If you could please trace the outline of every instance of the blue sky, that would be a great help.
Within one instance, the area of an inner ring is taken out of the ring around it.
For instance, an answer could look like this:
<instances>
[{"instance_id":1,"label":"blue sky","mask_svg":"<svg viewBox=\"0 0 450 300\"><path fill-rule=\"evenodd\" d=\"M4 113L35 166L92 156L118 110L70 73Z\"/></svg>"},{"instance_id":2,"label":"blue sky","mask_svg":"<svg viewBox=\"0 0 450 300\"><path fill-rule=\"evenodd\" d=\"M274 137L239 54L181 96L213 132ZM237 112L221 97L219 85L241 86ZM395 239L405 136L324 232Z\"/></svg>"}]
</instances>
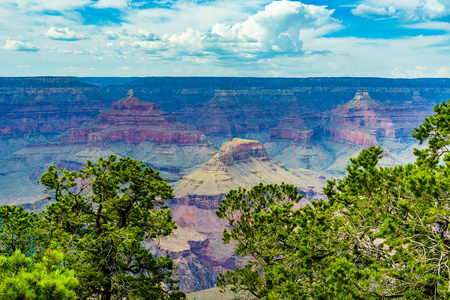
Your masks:
<instances>
[{"instance_id":1,"label":"blue sky","mask_svg":"<svg viewBox=\"0 0 450 300\"><path fill-rule=\"evenodd\" d=\"M259 77L368 76L402 78L435 77L450 77L450 0L305 0L301 1L225 0L156 0L0 0L0 76L35 76L44 75L85 76L255 76Z\"/></svg>"}]
</instances>

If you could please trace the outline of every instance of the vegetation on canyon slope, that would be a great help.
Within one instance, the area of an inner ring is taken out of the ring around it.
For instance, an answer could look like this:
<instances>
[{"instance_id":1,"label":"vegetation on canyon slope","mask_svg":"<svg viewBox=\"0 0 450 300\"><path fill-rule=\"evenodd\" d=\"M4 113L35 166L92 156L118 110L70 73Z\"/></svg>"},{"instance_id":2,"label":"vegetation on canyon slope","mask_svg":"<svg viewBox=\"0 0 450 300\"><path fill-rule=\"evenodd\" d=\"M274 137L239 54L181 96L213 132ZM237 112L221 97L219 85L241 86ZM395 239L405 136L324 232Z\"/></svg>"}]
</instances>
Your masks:
<instances>
[{"instance_id":1,"label":"vegetation on canyon slope","mask_svg":"<svg viewBox=\"0 0 450 300\"><path fill-rule=\"evenodd\" d=\"M422 143L426 141L428 146L423 150L416 150L417 161L413 164L390 168L376 167L382 156L382 149L375 146L363 151L347 168L347 176L342 180L329 181L324 191L329 201L317 200L302 208L292 209L299 200L296 189L291 186L257 186L249 191L241 190L229 192L217 211L219 217L228 220L232 230L224 230L224 242L237 242L236 253L253 257L243 268L223 274L218 278L220 286L231 285L234 291L247 291L258 299L446 299L450 296L450 197L450 153L447 148L450 144L450 106L444 102L435 108L436 114L428 118L412 135Z\"/></svg>"},{"instance_id":2,"label":"vegetation on canyon slope","mask_svg":"<svg viewBox=\"0 0 450 300\"><path fill-rule=\"evenodd\" d=\"M416 150L417 160L414 164L390 168L376 167L383 151L378 147L370 147L350 162L345 179L329 181L324 191L329 201L317 200L304 207L295 206L302 198L295 187L288 185L258 185L248 191L242 189L230 191L217 210L218 216L229 221L231 229L224 231L224 243L236 243L236 254L253 257L243 267L218 276L219 287L230 285L236 291L246 291L259 299L445 299L450 298L450 216L450 152L446 149L450 144L450 107L445 102L435 108L436 114L428 118L413 134L421 143L427 142L425 150ZM157 172L132 159L111 157L95 163L88 162L83 170L71 172L50 167L39 181L46 186L52 203L40 214L25 211L22 207L0 206L0 255L0 297L11 299L12 292L18 300L28 295L32 299L181 299L186 297L177 287L172 277L175 268L169 257L156 258L141 246L144 239L169 235L176 226L162 200L173 198L172 189Z\"/></svg>"},{"instance_id":3,"label":"vegetation on canyon slope","mask_svg":"<svg viewBox=\"0 0 450 300\"><path fill-rule=\"evenodd\" d=\"M48 265L52 272L42 269L41 264L47 260L47 248L62 254L62 266L70 270L69 277L74 275L77 281L64 287L68 290L68 294L23 298L19 292L13 299L72 299L75 293L79 299L185 299L184 293L180 292L172 275L175 268L170 257L155 257L147 250L142 247L143 238L156 238L169 235L176 226L172 219L169 209L163 205L163 200L173 198L172 189L156 171L133 159L112 156L107 159L100 158L95 165L88 161L84 169L77 172L58 170L52 165L39 181L46 186L50 200L54 200L41 215L12 206L4 206L0 209L2 224L0 231L0 248L1 254L8 256L14 253L13 257L23 261L16 271L10 269L11 277L17 277L20 272L29 277L37 271L42 278L42 282L26 284L22 281L8 281L5 291L14 291L41 290L43 285L52 280L55 271L65 274L66 269L58 270L58 265ZM6 258L0 258L0 269L2 265Z\"/></svg>"}]
</instances>

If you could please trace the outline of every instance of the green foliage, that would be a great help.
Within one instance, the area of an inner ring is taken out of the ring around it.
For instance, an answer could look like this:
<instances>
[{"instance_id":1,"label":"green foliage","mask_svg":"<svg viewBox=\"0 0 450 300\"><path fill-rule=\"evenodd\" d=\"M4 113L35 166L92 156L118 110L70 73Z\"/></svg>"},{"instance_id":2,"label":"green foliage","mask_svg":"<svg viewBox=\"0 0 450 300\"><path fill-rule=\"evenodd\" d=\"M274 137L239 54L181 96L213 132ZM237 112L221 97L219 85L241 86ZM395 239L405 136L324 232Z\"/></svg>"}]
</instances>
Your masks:
<instances>
[{"instance_id":1,"label":"green foliage","mask_svg":"<svg viewBox=\"0 0 450 300\"><path fill-rule=\"evenodd\" d=\"M339 282L335 286L327 285L326 281L333 281L335 275L330 268L337 256L345 254L340 249L346 245L346 241L333 236L341 225L338 219L333 219L330 213L331 204L321 200L301 208L294 208L295 204L303 198L292 185L264 185L260 184L249 191L242 189L232 190L228 193L216 212L219 217L228 220L231 230L224 230L224 242L228 243L232 241L237 243L235 252L240 255L252 257L243 267L218 276L218 286L233 285L232 290L236 292L243 290L247 291L259 299L331 299L352 299L347 296L352 294L355 287L349 284ZM356 269L353 265L346 264L345 268ZM340 298L341 291L345 291L346 297ZM344 262L339 266L344 269Z\"/></svg>"},{"instance_id":2,"label":"green foliage","mask_svg":"<svg viewBox=\"0 0 450 300\"><path fill-rule=\"evenodd\" d=\"M436 114L428 118L413 134L421 143L427 142L427 148L415 151L417 163L391 168L385 168L376 166L383 155L380 147L371 147L361 152L347 168L347 176L342 180L329 181L324 191L329 201L314 201L302 208L294 209L294 204L300 199L292 187L259 185L247 193L243 190L229 192L217 211L219 217L228 220L231 230L224 230L224 243L236 242L236 253L251 258L242 268L219 276L219 286L231 285L235 291L246 290L259 299L448 299L450 295L450 163L450 155L447 148L450 143L450 106L445 102L435 108Z\"/></svg>"},{"instance_id":3,"label":"green foliage","mask_svg":"<svg viewBox=\"0 0 450 300\"><path fill-rule=\"evenodd\" d=\"M32 299L52 300L76 299L76 295L74 290L78 285L78 281L74 276L74 272L67 269L59 265L61 263L63 254L50 250L47 251L40 263L33 263L33 259L20 252L20 250L16 250L10 257L0 256L0 300L25 299L34 300Z\"/></svg>"},{"instance_id":4,"label":"green foliage","mask_svg":"<svg viewBox=\"0 0 450 300\"><path fill-rule=\"evenodd\" d=\"M418 158L418 164L421 165L425 164L431 167L436 167L439 163L441 159L447 162L450 160L450 155L446 146L450 145L450 105L444 101L440 104L436 105L434 109L435 114L429 117L425 118L425 122L420 127L415 129L412 135L421 143L427 142L428 145L426 149L422 150L415 149L415 154Z\"/></svg>"},{"instance_id":5,"label":"green foliage","mask_svg":"<svg viewBox=\"0 0 450 300\"><path fill-rule=\"evenodd\" d=\"M154 238L170 234L175 227L169 209L163 205L163 200L173 198L172 189L157 172L130 158L121 158L117 161L115 155L105 159L100 158L96 165L89 161L80 172L71 172L51 166L46 173L42 175L40 182L46 186L52 200L56 200L43 213L50 248L55 249L64 253L64 265L73 270L80 284L76 291L79 298L122 299L184 299L184 294L175 286L176 281L171 278L174 268L173 263L169 257L155 257L141 246L145 238Z\"/></svg>"},{"instance_id":6,"label":"green foliage","mask_svg":"<svg viewBox=\"0 0 450 300\"><path fill-rule=\"evenodd\" d=\"M19 250L24 254L28 256L36 251L39 238L39 231L40 221L43 219L39 215L33 212L26 212L22 206L18 207L16 206L5 205L0 207L0 255L9 255L13 253L17 250Z\"/></svg>"}]
</instances>

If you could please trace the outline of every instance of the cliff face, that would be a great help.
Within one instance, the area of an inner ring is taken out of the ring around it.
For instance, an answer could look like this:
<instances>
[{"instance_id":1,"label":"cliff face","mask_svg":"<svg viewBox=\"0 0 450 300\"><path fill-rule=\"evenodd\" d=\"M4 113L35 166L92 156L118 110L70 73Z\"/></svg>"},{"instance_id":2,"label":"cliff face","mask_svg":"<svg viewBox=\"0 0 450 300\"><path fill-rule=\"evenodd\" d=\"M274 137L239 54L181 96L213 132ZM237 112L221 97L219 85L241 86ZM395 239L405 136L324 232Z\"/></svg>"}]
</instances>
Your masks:
<instances>
[{"instance_id":1,"label":"cliff face","mask_svg":"<svg viewBox=\"0 0 450 300\"><path fill-rule=\"evenodd\" d=\"M283 119L287 111L296 112L304 114L309 112L305 105L298 100L292 91L288 90L278 90L273 89L251 90L217 90L214 97L208 101L202 104L185 108L174 113L180 121L194 126L214 141L217 140L216 144L222 144L229 137L251 138L266 141L268 137L268 133L270 129L276 127L278 120Z\"/></svg>"},{"instance_id":2,"label":"cliff face","mask_svg":"<svg viewBox=\"0 0 450 300\"><path fill-rule=\"evenodd\" d=\"M194 291L213 287L218 273L237 267L237 258L233 254L233 245L223 245L221 241L223 228L227 227L227 223L216 216L215 211L227 192L231 189L245 188L249 189L261 182L265 184L283 182L289 184L293 184L305 193L305 200L302 200L301 206L307 203L308 199L321 197L320 187L325 185L325 177L320 178L314 172L306 170L299 172L288 169L268 156L263 144L257 141L236 138L223 144L219 152L200 168L174 184L174 193L176 198L168 202L174 219L180 228L187 228L208 238L208 243L196 249L191 249L183 254L183 260L177 262L180 270L180 274L194 274L197 267L195 263L185 263L184 260L190 260L197 257L204 263L206 268L212 272L214 280L208 281L208 284L185 280L183 275L180 275L182 279L182 286L188 291ZM209 278L207 274L203 274L204 278Z\"/></svg>"},{"instance_id":3,"label":"cliff face","mask_svg":"<svg viewBox=\"0 0 450 300\"><path fill-rule=\"evenodd\" d=\"M110 100L118 98L132 88L140 99L160 104L163 109L171 113L188 107L192 109L203 104L215 96L216 91L223 90L247 91L270 90L287 90L292 92L297 99L311 109L317 111L331 110L335 105L343 105L347 100L352 98L359 89L365 88L373 98L383 103L389 103L394 106L398 106L406 101L410 101L416 91L429 101L439 102L450 97L450 79L395 79L373 78L279 78L195 77L188 78L164 77L149 77L134 80L126 79L127 83L117 84L114 80L109 84L103 82L105 96L107 107L111 104ZM98 79L84 80L88 82L97 83ZM183 123L188 124L184 119Z\"/></svg>"},{"instance_id":4,"label":"cliff face","mask_svg":"<svg viewBox=\"0 0 450 300\"><path fill-rule=\"evenodd\" d=\"M280 140L288 140L293 143L300 144L312 143L314 135L314 130L308 127L305 123L304 119L300 116L293 114L289 114L282 120L278 122L277 127L269 129L269 142Z\"/></svg>"},{"instance_id":5,"label":"cliff face","mask_svg":"<svg viewBox=\"0 0 450 300\"><path fill-rule=\"evenodd\" d=\"M95 161L101 156L108 156L113 153L120 156L128 156L141 160L156 169L164 172L163 174L170 180L175 180L180 178L178 174L184 169L193 167L206 161L215 154L216 148L210 145L205 135L191 126L182 125L172 116L161 110L158 104L141 101L134 96L133 91L129 90L127 97L112 104L111 108L101 114L91 122L85 123L82 127L65 132L59 139L61 142L76 143L86 143L86 148L72 156L71 160L81 163L88 159Z\"/></svg>"},{"instance_id":6,"label":"cliff face","mask_svg":"<svg viewBox=\"0 0 450 300\"><path fill-rule=\"evenodd\" d=\"M411 101L404 103L404 106L386 106L372 99L367 91L361 90L356 93L355 97L344 105L336 107L324 116L329 119L324 129L329 132L331 137L337 140L341 140L365 147L382 144L382 141L386 139L396 139L407 142L412 141L411 134L415 126L417 126L429 115L433 112L433 103L423 101L419 101L420 97L416 93Z\"/></svg>"},{"instance_id":7,"label":"cliff face","mask_svg":"<svg viewBox=\"0 0 450 300\"><path fill-rule=\"evenodd\" d=\"M173 203L194 205L200 207L206 207L213 209L217 207L220 197L213 197L216 195L224 195L231 189L236 189L240 187L248 189L260 183L282 183L293 184L310 196L320 194L320 187L326 183L321 180L311 171L297 172L288 168L269 157L262 143L257 141L249 140L245 140L236 138L229 142L224 143L220 151L199 169L174 184L174 191L176 198ZM210 205L205 204L209 201Z\"/></svg>"},{"instance_id":8,"label":"cliff face","mask_svg":"<svg viewBox=\"0 0 450 300\"><path fill-rule=\"evenodd\" d=\"M233 270L241 264L236 261L240 259L233 253L234 247L226 247L218 240L192 230L187 228L178 228L169 236L157 241L146 241L145 246L153 253L159 255L169 255L178 269L177 271L178 275L174 277L180 281L179 285L184 292L192 292L206 289L215 285L217 275L222 272Z\"/></svg>"},{"instance_id":9,"label":"cliff face","mask_svg":"<svg viewBox=\"0 0 450 300\"><path fill-rule=\"evenodd\" d=\"M111 108L101 114L92 122L85 124L82 128L71 130L68 135L61 137L67 139L72 142L86 141L91 147L102 147L107 143L122 142L136 144L146 141L150 141L162 144L208 144L206 137L200 132L196 131L193 127L185 126L176 121L176 118L161 110L158 104L141 101L135 97L131 89L126 98L120 100L112 104Z\"/></svg>"},{"instance_id":10,"label":"cliff face","mask_svg":"<svg viewBox=\"0 0 450 300\"><path fill-rule=\"evenodd\" d=\"M0 159L5 158L26 145L51 141L59 134L69 129L80 127L83 123L91 120L97 116L103 108L100 88L87 84L83 84L72 78L25 78L21 79L15 78L0 78Z\"/></svg>"},{"instance_id":11,"label":"cliff face","mask_svg":"<svg viewBox=\"0 0 450 300\"><path fill-rule=\"evenodd\" d=\"M186 292L212 287L217 273L237 267L232 247L221 245L222 230L227 224L216 218L214 211L228 191L239 187L250 188L259 183L292 183L306 194L306 199L319 198L327 177L343 175L349 158L356 156L361 149L373 145L381 145L385 151L384 165L394 165L412 160L412 149L415 145L409 134L432 112L432 104L450 98L450 80L444 79L397 80L373 78L166 78L117 79L84 79L85 82L100 82L102 89L72 78L0 78L0 200L3 204L31 202L44 196L43 188L35 184L48 165L53 164L73 170L80 168L87 159L95 161L98 157L111 155L128 156L142 161L161 171L162 176L174 182L176 198L168 202L179 229L177 236L157 244L149 241L147 246L159 254L170 254L179 267L181 285ZM129 89L133 89L137 97L132 92L116 103ZM100 100L110 109L103 110ZM214 148L210 142L223 148Z\"/></svg>"},{"instance_id":12,"label":"cliff face","mask_svg":"<svg viewBox=\"0 0 450 300\"><path fill-rule=\"evenodd\" d=\"M9 201L29 202L27 191L34 188L38 178L31 178L27 173L41 173L51 164L72 169L78 169L88 160L97 161L99 157L107 157L113 154L119 156L128 156L142 161L158 170L162 171L163 176L172 181L180 179L180 172L184 170L205 162L215 154L217 149L210 145L205 135L191 126L186 126L176 121L174 117L161 110L158 104L141 101L134 97L132 90L126 98L114 103L111 108L93 117L88 114L83 115L83 111L95 108L77 101L70 103L62 102L65 109L73 108L74 112L78 113L88 120L82 124L77 124L64 131L65 127L61 127L57 130L52 132L52 138L42 137L42 131L35 135L39 139L33 143L27 143L19 139L13 139L19 145L5 159L0 167L0 174L4 174L10 180L22 183L15 186L6 186L0 189L0 198ZM47 112L42 105L35 109L39 114L30 115L30 122L38 123L42 119L47 126L51 126L50 117L63 125L65 119L77 120L76 115L56 111L59 106L55 104L52 111ZM44 197L40 192L33 197ZM18 130L13 133L19 135Z\"/></svg>"}]
</instances>

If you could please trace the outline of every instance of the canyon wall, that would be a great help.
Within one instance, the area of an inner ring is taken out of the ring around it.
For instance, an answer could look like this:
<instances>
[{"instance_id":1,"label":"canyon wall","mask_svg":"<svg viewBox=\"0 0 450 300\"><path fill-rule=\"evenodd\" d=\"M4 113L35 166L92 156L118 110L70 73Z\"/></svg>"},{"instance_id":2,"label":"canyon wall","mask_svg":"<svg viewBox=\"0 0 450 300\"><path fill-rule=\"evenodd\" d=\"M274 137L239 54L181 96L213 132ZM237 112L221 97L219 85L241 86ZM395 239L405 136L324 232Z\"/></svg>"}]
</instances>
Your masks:
<instances>
[{"instance_id":1,"label":"canyon wall","mask_svg":"<svg viewBox=\"0 0 450 300\"><path fill-rule=\"evenodd\" d=\"M175 235L162 242L148 241L146 247L159 254L170 254L179 266L181 285L186 292L213 287L217 273L235 268L238 264L232 248L221 244L221 234L225 225L213 213L229 189L250 188L259 183L290 183L296 185L305 196L304 205L311 199L323 197L321 190L327 179L338 178L345 174L345 165L363 149L373 145L382 147L385 155L381 163L387 166L413 161L412 149L418 146L411 137L412 130L422 123L425 117L433 113L433 105L450 98L450 79L318 78L181 78L167 77L135 78L94 78L36 77L32 78L0 78L0 204L27 204L28 209L35 200L39 208L45 207L45 190L35 183L50 164L74 170L80 169L87 159L94 160L111 155L130 156L152 166L173 184L176 197L168 202L180 230Z\"/></svg>"}]
</instances>

